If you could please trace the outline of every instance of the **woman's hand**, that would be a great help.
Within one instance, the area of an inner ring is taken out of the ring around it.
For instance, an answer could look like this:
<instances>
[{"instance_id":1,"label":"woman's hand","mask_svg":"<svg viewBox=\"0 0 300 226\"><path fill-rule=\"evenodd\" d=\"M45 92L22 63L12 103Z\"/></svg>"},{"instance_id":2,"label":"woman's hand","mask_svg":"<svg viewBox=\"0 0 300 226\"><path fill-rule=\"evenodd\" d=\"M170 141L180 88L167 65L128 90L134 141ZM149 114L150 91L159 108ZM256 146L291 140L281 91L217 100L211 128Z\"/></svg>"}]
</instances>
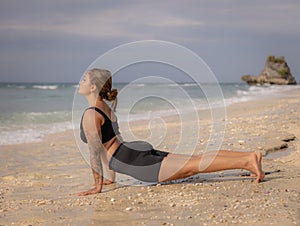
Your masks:
<instances>
[{"instance_id":1,"label":"woman's hand","mask_svg":"<svg viewBox=\"0 0 300 226\"><path fill-rule=\"evenodd\" d=\"M105 179L103 182L103 185L109 185L115 183L114 180L109 179ZM93 185L94 186L96 186L95 182Z\"/></svg>"},{"instance_id":2,"label":"woman's hand","mask_svg":"<svg viewBox=\"0 0 300 226\"><path fill-rule=\"evenodd\" d=\"M90 190L78 193L77 196L85 196L94 194L101 193L101 189L97 188L94 188L90 189Z\"/></svg>"},{"instance_id":3,"label":"woman's hand","mask_svg":"<svg viewBox=\"0 0 300 226\"><path fill-rule=\"evenodd\" d=\"M103 181L104 186L105 185L109 185L115 183L114 180L106 179Z\"/></svg>"}]
</instances>

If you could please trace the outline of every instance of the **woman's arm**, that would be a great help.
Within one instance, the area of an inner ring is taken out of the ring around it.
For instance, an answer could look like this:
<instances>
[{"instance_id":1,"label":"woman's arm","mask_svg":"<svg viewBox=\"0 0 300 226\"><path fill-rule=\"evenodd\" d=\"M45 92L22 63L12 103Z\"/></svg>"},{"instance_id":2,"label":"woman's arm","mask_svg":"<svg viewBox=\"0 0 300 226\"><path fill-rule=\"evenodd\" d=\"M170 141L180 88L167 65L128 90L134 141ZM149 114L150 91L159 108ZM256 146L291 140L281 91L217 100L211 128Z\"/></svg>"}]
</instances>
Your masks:
<instances>
[{"instance_id":1,"label":"woman's arm","mask_svg":"<svg viewBox=\"0 0 300 226\"><path fill-rule=\"evenodd\" d=\"M87 110L84 116L83 123L83 128L86 136L90 153L90 162L93 175L95 183L95 187L89 190L84 192L78 193L79 196L83 196L93 194L100 193L102 189L103 183L103 169L101 159L101 153L105 152L105 151L104 147L101 141L101 121L99 118L95 117L95 115L93 111Z\"/></svg>"},{"instance_id":2,"label":"woman's arm","mask_svg":"<svg viewBox=\"0 0 300 226\"><path fill-rule=\"evenodd\" d=\"M103 164L103 166L107 174L107 178L103 181L103 184L106 185L111 184L115 182L115 177L116 175L114 171L109 169L108 156L107 157L108 153L109 152L103 152L102 154L101 152L101 157Z\"/></svg>"}]
</instances>

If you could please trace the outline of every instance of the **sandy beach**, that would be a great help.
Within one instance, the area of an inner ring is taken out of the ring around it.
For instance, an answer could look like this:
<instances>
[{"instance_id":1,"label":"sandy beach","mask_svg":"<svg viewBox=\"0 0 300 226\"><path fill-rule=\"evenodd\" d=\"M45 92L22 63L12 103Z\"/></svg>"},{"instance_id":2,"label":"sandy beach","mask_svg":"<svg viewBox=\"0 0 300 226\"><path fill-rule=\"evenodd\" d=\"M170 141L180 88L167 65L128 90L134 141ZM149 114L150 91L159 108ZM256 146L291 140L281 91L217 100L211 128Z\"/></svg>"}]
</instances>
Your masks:
<instances>
[{"instance_id":1,"label":"sandy beach","mask_svg":"<svg viewBox=\"0 0 300 226\"><path fill-rule=\"evenodd\" d=\"M131 186L125 186L121 183L104 186L103 193L86 197L76 197L75 193L91 188L93 181L90 169L80 154L72 131L49 135L41 142L24 144L0 146L1 179L0 184L0 225L218 225L300 225L300 219L300 89L288 92L281 98L250 101L234 104L227 107L227 114L225 134L221 148L232 150L259 150L264 154L263 161L263 169L268 173L262 183L257 184L248 176L246 171L234 170L208 174L200 174L184 180L170 183L147 186L143 185ZM173 123L172 116L167 122L168 131L166 139L156 148L171 152L176 142L180 125ZM146 122L134 122L131 129L136 132L141 139L147 136ZM206 147L209 131L204 130L197 145L197 151L193 154L199 154ZM209 112L201 112L200 126L209 126L210 122L208 118Z\"/></svg>"}]
</instances>

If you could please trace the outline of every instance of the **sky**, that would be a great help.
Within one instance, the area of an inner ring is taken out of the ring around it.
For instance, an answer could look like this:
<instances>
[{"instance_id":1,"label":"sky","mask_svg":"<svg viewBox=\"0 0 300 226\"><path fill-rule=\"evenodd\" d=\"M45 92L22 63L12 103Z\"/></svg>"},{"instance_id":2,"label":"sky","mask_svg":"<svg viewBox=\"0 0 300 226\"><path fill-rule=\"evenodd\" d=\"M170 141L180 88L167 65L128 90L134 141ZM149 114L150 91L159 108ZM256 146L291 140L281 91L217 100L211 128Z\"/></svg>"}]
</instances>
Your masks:
<instances>
[{"instance_id":1,"label":"sky","mask_svg":"<svg viewBox=\"0 0 300 226\"><path fill-rule=\"evenodd\" d=\"M268 55L284 56L294 77L300 84L300 65L299 61L300 49L300 0L294 0L164 0L153 0L149 1L137 0L116 1L90 0L0 0L0 82L78 82L87 67L97 58L108 51L120 45L141 40L160 40L172 42L186 47L201 57L211 69L219 82L241 82L241 76L247 74L258 75L262 70ZM148 74L157 73L154 67L149 67ZM175 73L173 80L185 80Z\"/></svg>"}]
</instances>

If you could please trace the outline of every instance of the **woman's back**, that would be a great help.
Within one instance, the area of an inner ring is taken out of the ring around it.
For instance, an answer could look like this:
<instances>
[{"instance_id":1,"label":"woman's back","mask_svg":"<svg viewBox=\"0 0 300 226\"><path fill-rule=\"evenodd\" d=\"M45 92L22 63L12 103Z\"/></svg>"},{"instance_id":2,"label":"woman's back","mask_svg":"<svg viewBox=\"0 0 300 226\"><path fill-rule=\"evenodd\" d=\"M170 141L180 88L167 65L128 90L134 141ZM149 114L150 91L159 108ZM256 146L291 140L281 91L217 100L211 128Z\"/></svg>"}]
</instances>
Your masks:
<instances>
[{"instance_id":1,"label":"woman's back","mask_svg":"<svg viewBox=\"0 0 300 226\"><path fill-rule=\"evenodd\" d=\"M86 109L84 113L81 121L80 130L80 135L83 142L87 143L87 140L84 131L84 117L88 117L91 115L86 115L85 112L88 111L94 111L93 115L97 118L99 118L102 123L100 128L101 132L102 139L102 143L108 152L109 152L112 156L114 152L118 147L122 141L122 138L119 131L119 127L116 115L115 115L111 109L106 103L97 101L95 107L90 107Z\"/></svg>"}]
</instances>

